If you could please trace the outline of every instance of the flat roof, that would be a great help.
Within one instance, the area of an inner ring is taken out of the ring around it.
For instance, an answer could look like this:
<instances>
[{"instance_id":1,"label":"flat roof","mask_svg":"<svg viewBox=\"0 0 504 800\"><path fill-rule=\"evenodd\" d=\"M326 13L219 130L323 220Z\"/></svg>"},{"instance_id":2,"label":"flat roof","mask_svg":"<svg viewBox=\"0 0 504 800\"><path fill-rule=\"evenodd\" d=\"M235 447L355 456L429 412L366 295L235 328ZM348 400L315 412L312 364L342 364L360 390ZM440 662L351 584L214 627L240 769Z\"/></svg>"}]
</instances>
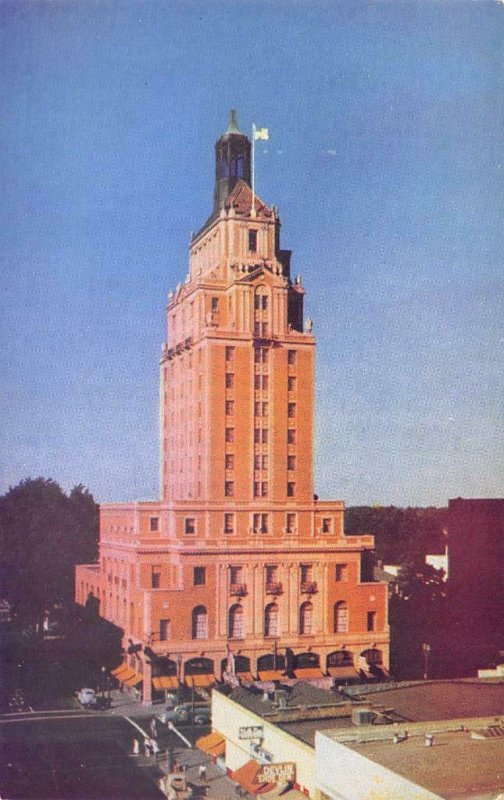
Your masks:
<instances>
[{"instance_id":1,"label":"flat roof","mask_svg":"<svg viewBox=\"0 0 504 800\"><path fill-rule=\"evenodd\" d=\"M395 744L392 737L378 741L356 742L345 742L345 746L373 761L434 793L450 800L462 800L487 797L491 793L504 789L504 738L472 739L469 731L454 730L435 733L432 747L426 747L423 732Z\"/></svg>"}]
</instances>

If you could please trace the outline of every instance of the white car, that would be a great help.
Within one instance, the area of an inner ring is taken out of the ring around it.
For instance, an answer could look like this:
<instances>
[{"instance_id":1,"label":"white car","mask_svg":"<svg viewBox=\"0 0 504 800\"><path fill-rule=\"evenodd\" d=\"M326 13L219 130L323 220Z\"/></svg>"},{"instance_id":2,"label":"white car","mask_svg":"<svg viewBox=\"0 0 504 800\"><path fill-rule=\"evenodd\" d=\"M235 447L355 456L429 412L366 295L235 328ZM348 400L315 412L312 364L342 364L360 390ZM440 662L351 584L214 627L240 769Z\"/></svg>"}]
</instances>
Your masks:
<instances>
[{"instance_id":1,"label":"white car","mask_svg":"<svg viewBox=\"0 0 504 800\"><path fill-rule=\"evenodd\" d=\"M81 704L81 705L86 707L94 705L96 702L96 693L93 689L89 688L82 688L77 694L77 698Z\"/></svg>"}]
</instances>

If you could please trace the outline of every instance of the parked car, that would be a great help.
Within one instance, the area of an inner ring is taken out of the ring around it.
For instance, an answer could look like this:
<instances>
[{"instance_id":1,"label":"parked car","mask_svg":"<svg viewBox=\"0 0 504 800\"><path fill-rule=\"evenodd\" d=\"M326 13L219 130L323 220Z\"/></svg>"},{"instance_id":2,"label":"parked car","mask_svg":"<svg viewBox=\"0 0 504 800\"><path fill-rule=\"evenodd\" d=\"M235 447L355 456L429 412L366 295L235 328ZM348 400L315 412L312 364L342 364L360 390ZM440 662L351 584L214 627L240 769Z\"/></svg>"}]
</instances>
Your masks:
<instances>
[{"instance_id":1,"label":"parked car","mask_svg":"<svg viewBox=\"0 0 504 800\"><path fill-rule=\"evenodd\" d=\"M81 688L77 694L77 698L81 705L85 707L89 707L93 705L96 701L96 693L94 689L88 688Z\"/></svg>"},{"instance_id":2,"label":"parked car","mask_svg":"<svg viewBox=\"0 0 504 800\"><path fill-rule=\"evenodd\" d=\"M186 724L192 722L196 725L201 726L210 724L211 718L211 709L209 705L195 703L193 708L192 703L188 702L176 706L173 708L167 707L156 716L161 722L165 724L169 722Z\"/></svg>"},{"instance_id":3,"label":"parked car","mask_svg":"<svg viewBox=\"0 0 504 800\"><path fill-rule=\"evenodd\" d=\"M77 699L84 708L95 710L100 710L109 709L112 704L111 698L101 695L96 694L95 690L88 688L82 688L77 694Z\"/></svg>"}]
</instances>

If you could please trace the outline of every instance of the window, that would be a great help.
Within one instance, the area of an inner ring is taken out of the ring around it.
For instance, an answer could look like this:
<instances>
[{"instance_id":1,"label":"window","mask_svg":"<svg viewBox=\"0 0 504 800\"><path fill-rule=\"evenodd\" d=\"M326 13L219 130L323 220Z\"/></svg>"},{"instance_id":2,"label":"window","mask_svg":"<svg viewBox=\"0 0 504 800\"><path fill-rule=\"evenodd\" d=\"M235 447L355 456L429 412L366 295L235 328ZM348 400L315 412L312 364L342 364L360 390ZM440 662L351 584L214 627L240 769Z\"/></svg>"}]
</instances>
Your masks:
<instances>
[{"instance_id":1,"label":"window","mask_svg":"<svg viewBox=\"0 0 504 800\"><path fill-rule=\"evenodd\" d=\"M266 482L262 482L261 485L261 496L263 497L267 497L268 495L268 483Z\"/></svg>"},{"instance_id":2,"label":"window","mask_svg":"<svg viewBox=\"0 0 504 800\"><path fill-rule=\"evenodd\" d=\"M228 400L225 403L225 410L226 416L233 416L234 414L234 401Z\"/></svg>"},{"instance_id":3,"label":"window","mask_svg":"<svg viewBox=\"0 0 504 800\"><path fill-rule=\"evenodd\" d=\"M254 377L254 389L256 390L260 390L261 386L261 375L257 374Z\"/></svg>"},{"instance_id":4,"label":"window","mask_svg":"<svg viewBox=\"0 0 504 800\"><path fill-rule=\"evenodd\" d=\"M248 248L250 252L257 252L257 237L258 231L255 229L249 229L248 234Z\"/></svg>"},{"instance_id":5,"label":"window","mask_svg":"<svg viewBox=\"0 0 504 800\"><path fill-rule=\"evenodd\" d=\"M374 648L363 651L360 655L365 658L368 665L382 665L382 652L379 650Z\"/></svg>"},{"instance_id":6,"label":"window","mask_svg":"<svg viewBox=\"0 0 504 800\"><path fill-rule=\"evenodd\" d=\"M212 297L211 302L211 309L212 313L217 313L219 309L219 299L216 297Z\"/></svg>"},{"instance_id":7,"label":"window","mask_svg":"<svg viewBox=\"0 0 504 800\"><path fill-rule=\"evenodd\" d=\"M288 350L288 364L292 366L296 365L296 361L297 351L293 350Z\"/></svg>"},{"instance_id":8,"label":"window","mask_svg":"<svg viewBox=\"0 0 504 800\"><path fill-rule=\"evenodd\" d=\"M234 442L234 428L228 427L225 430L225 442L230 443Z\"/></svg>"},{"instance_id":9,"label":"window","mask_svg":"<svg viewBox=\"0 0 504 800\"><path fill-rule=\"evenodd\" d=\"M296 464L296 457L293 455L289 455L287 458L287 469L290 471L295 470Z\"/></svg>"},{"instance_id":10,"label":"window","mask_svg":"<svg viewBox=\"0 0 504 800\"><path fill-rule=\"evenodd\" d=\"M243 571L242 566L230 566L230 585L238 585L242 583Z\"/></svg>"},{"instance_id":11,"label":"window","mask_svg":"<svg viewBox=\"0 0 504 800\"><path fill-rule=\"evenodd\" d=\"M269 412L269 405L267 402L263 402L262 405L262 415L263 417L267 417Z\"/></svg>"},{"instance_id":12,"label":"window","mask_svg":"<svg viewBox=\"0 0 504 800\"><path fill-rule=\"evenodd\" d=\"M160 641L166 641L170 639L170 619L160 619L159 637Z\"/></svg>"},{"instance_id":13,"label":"window","mask_svg":"<svg viewBox=\"0 0 504 800\"><path fill-rule=\"evenodd\" d=\"M150 532L158 532L159 530L159 518L157 517L150 517Z\"/></svg>"},{"instance_id":14,"label":"window","mask_svg":"<svg viewBox=\"0 0 504 800\"><path fill-rule=\"evenodd\" d=\"M294 403L288 403L288 418L294 418L296 414L296 404Z\"/></svg>"},{"instance_id":15,"label":"window","mask_svg":"<svg viewBox=\"0 0 504 800\"><path fill-rule=\"evenodd\" d=\"M346 564L336 564L335 571L335 580L338 582L346 582L348 579L348 572Z\"/></svg>"},{"instance_id":16,"label":"window","mask_svg":"<svg viewBox=\"0 0 504 800\"><path fill-rule=\"evenodd\" d=\"M254 359L255 363L260 363L264 364L267 363L267 356L268 352L267 348L261 347L257 347L254 352Z\"/></svg>"},{"instance_id":17,"label":"window","mask_svg":"<svg viewBox=\"0 0 504 800\"><path fill-rule=\"evenodd\" d=\"M261 416L261 403L259 402L255 402L254 405L254 416L258 417Z\"/></svg>"},{"instance_id":18,"label":"window","mask_svg":"<svg viewBox=\"0 0 504 800\"><path fill-rule=\"evenodd\" d=\"M331 527L332 519L330 518L323 518L322 520L322 524L321 528L323 533L331 533Z\"/></svg>"},{"instance_id":19,"label":"window","mask_svg":"<svg viewBox=\"0 0 504 800\"><path fill-rule=\"evenodd\" d=\"M259 482L254 482L253 489L254 498L255 497L259 497L260 495L260 486Z\"/></svg>"},{"instance_id":20,"label":"window","mask_svg":"<svg viewBox=\"0 0 504 800\"><path fill-rule=\"evenodd\" d=\"M193 586L200 586L206 584L206 567L194 567L193 572Z\"/></svg>"},{"instance_id":21,"label":"window","mask_svg":"<svg viewBox=\"0 0 504 800\"><path fill-rule=\"evenodd\" d=\"M258 444L260 443L261 435L261 431L259 428L255 428L257 429L254 429L254 443Z\"/></svg>"},{"instance_id":22,"label":"window","mask_svg":"<svg viewBox=\"0 0 504 800\"><path fill-rule=\"evenodd\" d=\"M234 357L235 348L231 346L226 346L225 349L225 359L227 362L231 361Z\"/></svg>"},{"instance_id":23,"label":"window","mask_svg":"<svg viewBox=\"0 0 504 800\"><path fill-rule=\"evenodd\" d=\"M295 483L293 482L287 482L287 497L294 497L295 495Z\"/></svg>"},{"instance_id":24,"label":"window","mask_svg":"<svg viewBox=\"0 0 504 800\"><path fill-rule=\"evenodd\" d=\"M225 380L225 385L227 389L230 389L234 388L234 373L226 373Z\"/></svg>"},{"instance_id":25,"label":"window","mask_svg":"<svg viewBox=\"0 0 504 800\"><path fill-rule=\"evenodd\" d=\"M254 457L254 469L256 470L260 470L261 466L261 459L260 455L256 454Z\"/></svg>"},{"instance_id":26,"label":"window","mask_svg":"<svg viewBox=\"0 0 504 800\"><path fill-rule=\"evenodd\" d=\"M198 606L193 609L192 616L192 639L208 639L208 620L207 611L204 606Z\"/></svg>"},{"instance_id":27,"label":"window","mask_svg":"<svg viewBox=\"0 0 504 800\"><path fill-rule=\"evenodd\" d=\"M234 469L234 454L226 454L225 457L225 468L226 470L230 470Z\"/></svg>"},{"instance_id":28,"label":"window","mask_svg":"<svg viewBox=\"0 0 504 800\"><path fill-rule=\"evenodd\" d=\"M161 578L160 568L158 567L154 567L152 568L151 579L151 587L156 589L161 587L160 586Z\"/></svg>"},{"instance_id":29,"label":"window","mask_svg":"<svg viewBox=\"0 0 504 800\"><path fill-rule=\"evenodd\" d=\"M269 376L265 374L266 375L262 375L262 389L264 390L268 390L269 386Z\"/></svg>"},{"instance_id":30,"label":"window","mask_svg":"<svg viewBox=\"0 0 504 800\"><path fill-rule=\"evenodd\" d=\"M346 650L339 651L335 651L327 656L327 667L352 667L354 664L354 659L353 655L350 651Z\"/></svg>"},{"instance_id":31,"label":"window","mask_svg":"<svg viewBox=\"0 0 504 800\"><path fill-rule=\"evenodd\" d=\"M278 583L278 569L277 565L266 565L265 573L266 579L266 584L269 585L273 583Z\"/></svg>"},{"instance_id":32,"label":"window","mask_svg":"<svg viewBox=\"0 0 504 800\"><path fill-rule=\"evenodd\" d=\"M296 514L294 513L287 513L286 518L286 533L287 533L291 534L295 532L296 524Z\"/></svg>"},{"instance_id":33,"label":"window","mask_svg":"<svg viewBox=\"0 0 504 800\"><path fill-rule=\"evenodd\" d=\"M288 444L295 444L296 442L296 430L294 429L288 429L287 434L287 440Z\"/></svg>"},{"instance_id":34,"label":"window","mask_svg":"<svg viewBox=\"0 0 504 800\"><path fill-rule=\"evenodd\" d=\"M234 482L230 481L226 481L225 484L225 496L228 497L233 497L234 495Z\"/></svg>"},{"instance_id":35,"label":"window","mask_svg":"<svg viewBox=\"0 0 504 800\"><path fill-rule=\"evenodd\" d=\"M296 378L292 376L288 376L288 391L292 392L293 391L295 390L296 386Z\"/></svg>"},{"instance_id":36,"label":"window","mask_svg":"<svg viewBox=\"0 0 504 800\"><path fill-rule=\"evenodd\" d=\"M268 525L269 521L267 513L254 513L253 516L253 533L268 533Z\"/></svg>"},{"instance_id":37,"label":"window","mask_svg":"<svg viewBox=\"0 0 504 800\"><path fill-rule=\"evenodd\" d=\"M261 460L261 464L262 470L267 470L268 468L268 456L266 455L262 455Z\"/></svg>"},{"instance_id":38,"label":"window","mask_svg":"<svg viewBox=\"0 0 504 800\"><path fill-rule=\"evenodd\" d=\"M264 616L264 632L265 636L279 636L279 609L277 603L272 603L266 606Z\"/></svg>"},{"instance_id":39,"label":"window","mask_svg":"<svg viewBox=\"0 0 504 800\"><path fill-rule=\"evenodd\" d=\"M196 530L195 519L193 518L186 518L184 524L184 533L187 534L195 534Z\"/></svg>"},{"instance_id":40,"label":"window","mask_svg":"<svg viewBox=\"0 0 504 800\"><path fill-rule=\"evenodd\" d=\"M375 631L376 629L376 612L374 611L368 611L367 614L367 631Z\"/></svg>"},{"instance_id":41,"label":"window","mask_svg":"<svg viewBox=\"0 0 504 800\"><path fill-rule=\"evenodd\" d=\"M263 444L267 444L268 442L268 429L262 429L261 438L261 440Z\"/></svg>"},{"instance_id":42,"label":"window","mask_svg":"<svg viewBox=\"0 0 504 800\"><path fill-rule=\"evenodd\" d=\"M301 605L300 609L299 618L299 633L303 635L308 635L312 634L313 622L313 606L311 602L307 601Z\"/></svg>"},{"instance_id":43,"label":"window","mask_svg":"<svg viewBox=\"0 0 504 800\"><path fill-rule=\"evenodd\" d=\"M230 513L224 513L224 534L230 534L234 533L234 514Z\"/></svg>"},{"instance_id":44,"label":"window","mask_svg":"<svg viewBox=\"0 0 504 800\"><path fill-rule=\"evenodd\" d=\"M349 633L349 616L348 607L345 602L337 602L334 607L334 633Z\"/></svg>"},{"instance_id":45,"label":"window","mask_svg":"<svg viewBox=\"0 0 504 800\"><path fill-rule=\"evenodd\" d=\"M241 605L235 604L229 609L229 637L235 639L240 639L244 637L244 620L243 609Z\"/></svg>"},{"instance_id":46,"label":"window","mask_svg":"<svg viewBox=\"0 0 504 800\"><path fill-rule=\"evenodd\" d=\"M312 581L313 577L313 570L312 565L308 564L301 564L300 569L301 583L307 583Z\"/></svg>"}]
</instances>

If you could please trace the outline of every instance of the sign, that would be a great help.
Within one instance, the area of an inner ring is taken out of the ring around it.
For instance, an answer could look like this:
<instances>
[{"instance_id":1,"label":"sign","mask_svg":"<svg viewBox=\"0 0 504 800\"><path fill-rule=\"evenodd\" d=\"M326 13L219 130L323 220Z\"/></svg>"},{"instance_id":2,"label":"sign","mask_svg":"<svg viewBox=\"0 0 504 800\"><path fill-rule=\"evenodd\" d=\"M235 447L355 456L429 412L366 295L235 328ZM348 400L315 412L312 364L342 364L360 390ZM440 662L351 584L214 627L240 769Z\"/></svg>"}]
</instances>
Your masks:
<instances>
[{"instance_id":1,"label":"sign","mask_svg":"<svg viewBox=\"0 0 504 800\"><path fill-rule=\"evenodd\" d=\"M262 765L254 781L258 783L279 782L291 783L295 782L295 768L296 766L294 762L283 762L285 763L271 764L266 764Z\"/></svg>"},{"instance_id":2,"label":"sign","mask_svg":"<svg viewBox=\"0 0 504 800\"><path fill-rule=\"evenodd\" d=\"M261 725L254 726L243 726L239 727L239 734L238 738L242 740L245 739L264 738L264 727Z\"/></svg>"}]
</instances>

